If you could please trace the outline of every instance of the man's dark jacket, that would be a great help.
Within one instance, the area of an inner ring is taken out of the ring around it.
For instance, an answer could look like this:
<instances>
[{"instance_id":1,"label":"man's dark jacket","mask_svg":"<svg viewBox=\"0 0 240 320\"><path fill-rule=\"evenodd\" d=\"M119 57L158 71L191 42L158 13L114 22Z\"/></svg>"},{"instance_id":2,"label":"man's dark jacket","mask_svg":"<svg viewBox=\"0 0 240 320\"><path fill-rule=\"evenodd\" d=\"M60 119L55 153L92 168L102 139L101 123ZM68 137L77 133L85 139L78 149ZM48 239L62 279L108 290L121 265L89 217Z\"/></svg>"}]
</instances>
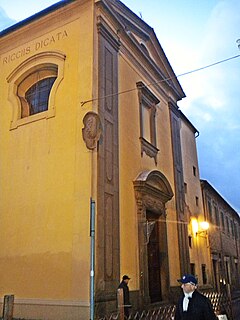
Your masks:
<instances>
[{"instance_id":1,"label":"man's dark jacket","mask_svg":"<svg viewBox=\"0 0 240 320\"><path fill-rule=\"evenodd\" d=\"M119 284L119 288L118 286L119 289L123 289L123 301L124 305L128 305L128 306L130 305L129 294L129 289L127 284L123 281Z\"/></svg>"},{"instance_id":2,"label":"man's dark jacket","mask_svg":"<svg viewBox=\"0 0 240 320\"><path fill-rule=\"evenodd\" d=\"M192 298L189 298L188 310L184 312L183 309L183 303L184 295L182 295L178 302L176 309L175 318L173 319L178 320L217 320L210 301L209 299L197 291L193 291Z\"/></svg>"}]
</instances>

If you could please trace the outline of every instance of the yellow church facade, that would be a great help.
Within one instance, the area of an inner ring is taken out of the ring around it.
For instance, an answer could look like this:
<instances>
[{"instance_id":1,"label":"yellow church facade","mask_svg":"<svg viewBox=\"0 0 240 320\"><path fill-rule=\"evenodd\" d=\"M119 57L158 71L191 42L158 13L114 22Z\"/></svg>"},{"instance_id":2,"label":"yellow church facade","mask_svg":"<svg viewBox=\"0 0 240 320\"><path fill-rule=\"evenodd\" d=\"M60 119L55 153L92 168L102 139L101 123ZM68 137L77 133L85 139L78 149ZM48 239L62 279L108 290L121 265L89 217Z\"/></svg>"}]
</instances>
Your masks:
<instances>
[{"instance_id":1,"label":"yellow church facade","mask_svg":"<svg viewBox=\"0 0 240 320\"><path fill-rule=\"evenodd\" d=\"M182 273L191 271L188 243L188 219L185 212L183 172L180 131L181 116L177 104L185 95L152 29L119 1L76 0L72 1L62 1L0 33L1 97L0 139L0 181L1 185L0 200L1 231L0 240L0 270L3 275L0 287L0 295L15 294L14 313L16 317L43 319L88 319L90 310L90 258L92 253L90 243L90 199L96 204L95 260L94 277L94 302L96 314L105 314L116 309L116 290L122 275L127 274L131 277L130 292L134 308L142 308L152 303L167 302L179 292L177 280Z\"/></svg>"}]
</instances>

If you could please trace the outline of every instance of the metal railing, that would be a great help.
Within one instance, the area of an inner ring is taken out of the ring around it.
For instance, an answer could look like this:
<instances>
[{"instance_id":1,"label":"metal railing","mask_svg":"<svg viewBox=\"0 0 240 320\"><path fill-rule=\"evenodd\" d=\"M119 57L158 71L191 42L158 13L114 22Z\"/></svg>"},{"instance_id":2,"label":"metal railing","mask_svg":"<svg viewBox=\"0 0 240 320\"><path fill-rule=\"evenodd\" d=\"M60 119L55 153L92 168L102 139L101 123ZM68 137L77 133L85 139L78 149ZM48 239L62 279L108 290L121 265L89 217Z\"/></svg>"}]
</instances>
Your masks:
<instances>
[{"instance_id":1,"label":"metal railing","mask_svg":"<svg viewBox=\"0 0 240 320\"><path fill-rule=\"evenodd\" d=\"M155 309L149 310L144 310L140 312L131 313L127 319L123 317L122 317L121 313L113 313L108 316L97 318L99 320L149 320L167 320L174 319L175 310L176 306L174 305L167 305L169 306L160 307Z\"/></svg>"},{"instance_id":2,"label":"metal railing","mask_svg":"<svg viewBox=\"0 0 240 320\"><path fill-rule=\"evenodd\" d=\"M232 309L231 300L228 295L227 292L218 293L216 292L208 292L203 294L208 297L210 300L212 304L214 310L216 314L227 314L229 320L232 320Z\"/></svg>"},{"instance_id":3,"label":"metal railing","mask_svg":"<svg viewBox=\"0 0 240 320\"><path fill-rule=\"evenodd\" d=\"M97 320L167 320L174 319L174 317L176 306L174 305L168 305L148 310L133 312L126 318L120 308L118 312L112 313L112 314L100 317L97 317ZM227 314L227 319L232 320L232 313L231 300L227 292L217 293L219 292L203 292L203 294L209 298L212 304L215 314Z\"/></svg>"}]
</instances>

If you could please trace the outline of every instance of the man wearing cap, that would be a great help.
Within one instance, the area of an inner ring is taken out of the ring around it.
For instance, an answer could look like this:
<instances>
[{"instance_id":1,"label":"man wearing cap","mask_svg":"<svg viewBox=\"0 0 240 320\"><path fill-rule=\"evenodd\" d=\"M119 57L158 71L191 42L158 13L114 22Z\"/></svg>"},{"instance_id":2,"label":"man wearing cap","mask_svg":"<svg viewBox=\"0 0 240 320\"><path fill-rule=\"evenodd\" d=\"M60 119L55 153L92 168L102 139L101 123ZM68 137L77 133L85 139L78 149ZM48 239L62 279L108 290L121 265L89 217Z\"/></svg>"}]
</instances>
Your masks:
<instances>
[{"instance_id":1,"label":"man wearing cap","mask_svg":"<svg viewBox=\"0 0 240 320\"><path fill-rule=\"evenodd\" d=\"M122 278L122 280L118 287L118 289L123 289L123 294L124 312L124 316L127 320L129 316L129 308L131 308L131 306L129 296L129 292L128 283L130 279L127 275L124 275Z\"/></svg>"},{"instance_id":2,"label":"man wearing cap","mask_svg":"<svg viewBox=\"0 0 240 320\"><path fill-rule=\"evenodd\" d=\"M180 298L177 305L175 315L175 320L218 320L213 310L210 300L202 294L196 290L197 288L197 279L192 274L187 274L177 281L181 283L181 287L183 291L183 295Z\"/></svg>"}]
</instances>

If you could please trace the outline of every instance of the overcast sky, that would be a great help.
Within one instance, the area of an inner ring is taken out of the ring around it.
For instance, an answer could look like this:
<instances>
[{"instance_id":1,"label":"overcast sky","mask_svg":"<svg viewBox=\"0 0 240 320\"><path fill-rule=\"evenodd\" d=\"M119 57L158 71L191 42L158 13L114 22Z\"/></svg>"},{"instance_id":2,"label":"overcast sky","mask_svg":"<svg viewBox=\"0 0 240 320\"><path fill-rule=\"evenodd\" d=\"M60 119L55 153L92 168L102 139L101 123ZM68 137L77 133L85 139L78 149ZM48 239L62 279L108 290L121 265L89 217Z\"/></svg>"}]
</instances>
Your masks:
<instances>
[{"instance_id":1,"label":"overcast sky","mask_svg":"<svg viewBox=\"0 0 240 320\"><path fill-rule=\"evenodd\" d=\"M179 103L181 109L199 131L200 135L197 139L198 154L201 178L208 181L236 211L240 212L240 119L240 59L239 57L203 70L178 78L187 97ZM235 0L123 0L122 2L126 5L153 28L174 70L177 75L193 70L236 56L240 54L236 41L240 36L240 0ZM43 0L39 1L31 0L24 0L24 6L20 0L0 0L0 26L1 30L14 23L23 19L59 1Z\"/></svg>"}]
</instances>

